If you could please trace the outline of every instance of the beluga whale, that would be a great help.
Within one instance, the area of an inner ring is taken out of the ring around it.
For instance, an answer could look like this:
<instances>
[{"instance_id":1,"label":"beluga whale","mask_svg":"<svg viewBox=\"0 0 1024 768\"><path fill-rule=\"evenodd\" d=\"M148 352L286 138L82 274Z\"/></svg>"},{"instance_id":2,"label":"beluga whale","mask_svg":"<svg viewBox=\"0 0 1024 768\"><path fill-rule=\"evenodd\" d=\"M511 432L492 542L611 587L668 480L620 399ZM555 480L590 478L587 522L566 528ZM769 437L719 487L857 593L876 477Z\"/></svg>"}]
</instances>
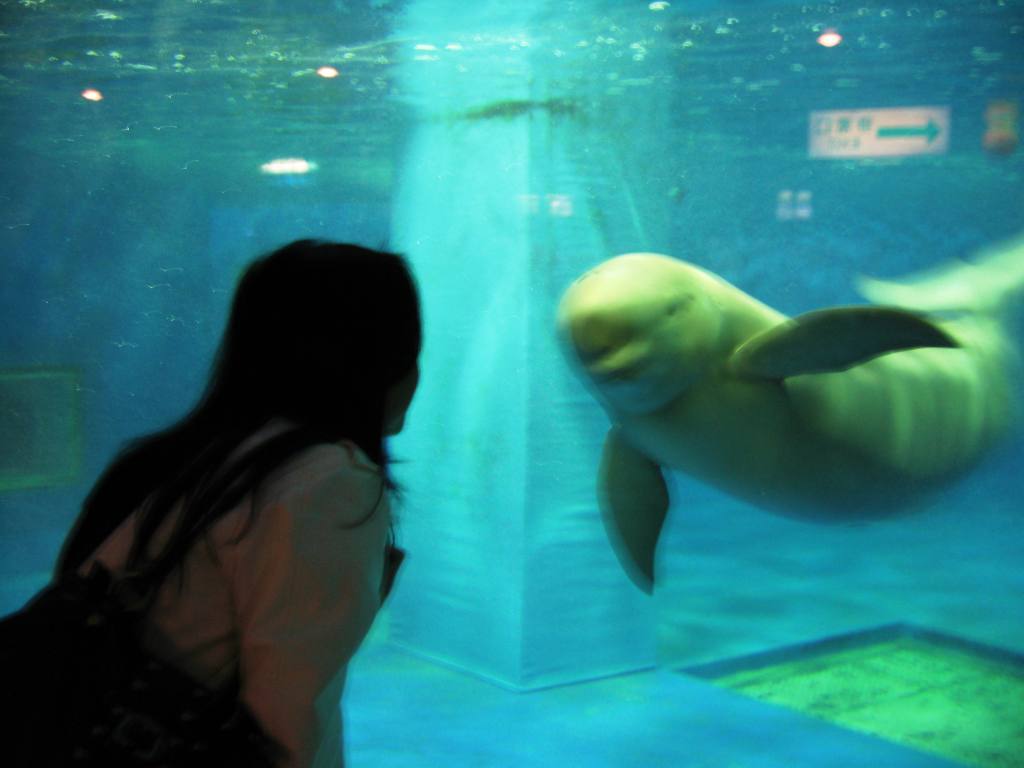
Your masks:
<instances>
[{"instance_id":1,"label":"beluga whale","mask_svg":"<svg viewBox=\"0 0 1024 768\"><path fill-rule=\"evenodd\" d=\"M788 318L708 270L666 254L629 253L606 260L576 279L564 293L557 311L558 335L567 358L611 420L598 473L598 501L608 536L626 573L643 591L653 591L655 546L670 504L664 470L676 470L772 513L823 523L859 522L882 519L922 508L934 492L968 471L1014 428L1019 370L1018 352L1004 320L1008 302L1024 288L1024 236L981 253L975 262L958 262L895 281L861 278L857 286L868 304L827 308Z\"/></svg>"}]
</instances>

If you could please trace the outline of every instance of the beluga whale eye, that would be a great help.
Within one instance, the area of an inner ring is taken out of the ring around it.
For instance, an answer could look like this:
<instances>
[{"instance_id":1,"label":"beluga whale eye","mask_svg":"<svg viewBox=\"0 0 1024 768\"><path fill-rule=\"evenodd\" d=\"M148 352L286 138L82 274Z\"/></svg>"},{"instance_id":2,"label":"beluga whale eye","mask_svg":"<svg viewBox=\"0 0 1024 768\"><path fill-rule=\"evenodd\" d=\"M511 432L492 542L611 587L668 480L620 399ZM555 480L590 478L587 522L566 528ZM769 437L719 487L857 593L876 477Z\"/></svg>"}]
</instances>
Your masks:
<instances>
[{"instance_id":1,"label":"beluga whale eye","mask_svg":"<svg viewBox=\"0 0 1024 768\"><path fill-rule=\"evenodd\" d=\"M668 316L673 316L682 311L686 311L693 303L696 297L693 293L685 293L672 300L667 306L666 312Z\"/></svg>"}]
</instances>

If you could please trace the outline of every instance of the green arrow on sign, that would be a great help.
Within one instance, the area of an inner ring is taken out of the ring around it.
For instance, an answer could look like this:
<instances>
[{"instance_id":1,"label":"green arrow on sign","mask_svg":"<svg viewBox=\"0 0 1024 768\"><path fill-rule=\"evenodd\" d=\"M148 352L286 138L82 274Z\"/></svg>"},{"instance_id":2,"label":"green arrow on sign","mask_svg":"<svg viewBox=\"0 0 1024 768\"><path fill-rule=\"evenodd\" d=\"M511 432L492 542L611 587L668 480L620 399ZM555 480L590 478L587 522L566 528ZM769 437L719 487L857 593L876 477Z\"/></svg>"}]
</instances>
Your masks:
<instances>
[{"instance_id":1,"label":"green arrow on sign","mask_svg":"<svg viewBox=\"0 0 1024 768\"><path fill-rule=\"evenodd\" d=\"M939 128L933 120L929 119L927 125L923 126L914 126L882 127L877 130L877 138L909 138L926 137L928 144L932 143L939 133Z\"/></svg>"}]
</instances>

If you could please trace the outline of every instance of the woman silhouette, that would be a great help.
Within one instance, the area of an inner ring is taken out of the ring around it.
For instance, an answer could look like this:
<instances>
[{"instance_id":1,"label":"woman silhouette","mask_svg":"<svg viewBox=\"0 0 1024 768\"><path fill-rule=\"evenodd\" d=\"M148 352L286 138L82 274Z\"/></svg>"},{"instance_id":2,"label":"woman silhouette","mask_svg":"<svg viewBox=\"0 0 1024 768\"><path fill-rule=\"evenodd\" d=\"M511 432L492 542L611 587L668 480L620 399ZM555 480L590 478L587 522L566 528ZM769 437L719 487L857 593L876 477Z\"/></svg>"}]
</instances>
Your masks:
<instances>
[{"instance_id":1,"label":"woman silhouette","mask_svg":"<svg viewBox=\"0 0 1024 768\"><path fill-rule=\"evenodd\" d=\"M161 552L179 552L179 566L162 582L147 615L142 640L146 649L212 690L237 684L239 698L266 732L287 751L286 766L337 765L342 758L340 702L347 663L367 633L401 560L392 544L386 436L399 432L417 384L421 329L417 290L403 258L350 245L302 240L252 263L240 281L209 384L198 405L175 426L131 443L109 466L89 495L59 558L61 574L84 573L97 561L117 574L144 574Z\"/></svg>"}]
</instances>

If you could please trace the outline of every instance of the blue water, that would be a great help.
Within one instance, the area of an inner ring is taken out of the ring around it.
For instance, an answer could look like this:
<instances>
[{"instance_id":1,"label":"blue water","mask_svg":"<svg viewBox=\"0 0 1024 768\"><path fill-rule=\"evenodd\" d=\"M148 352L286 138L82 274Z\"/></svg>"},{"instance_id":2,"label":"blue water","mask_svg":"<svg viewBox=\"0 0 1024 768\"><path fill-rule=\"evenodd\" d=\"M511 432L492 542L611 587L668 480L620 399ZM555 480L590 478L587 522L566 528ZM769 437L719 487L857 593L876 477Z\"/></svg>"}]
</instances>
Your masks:
<instances>
[{"instance_id":1,"label":"blue water","mask_svg":"<svg viewBox=\"0 0 1024 768\"><path fill-rule=\"evenodd\" d=\"M404 250L421 278L427 326L424 386L396 449L408 490L402 528L410 562L353 678L348 710L352 765L486 765L833 765L840 748L860 764L929 764L795 719L770 744L762 739L773 714L722 700L694 719L694 701L707 692L655 672L896 621L905 621L1024 652L1024 538L1019 529L1023 452L1019 434L919 516L860 527L822 527L775 518L680 476L673 477L673 507L660 546L657 596L643 599L616 569L593 505L593 473L608 420L562 364L549 331L554 302L573 276L617 252L652 249L695 261L787 314L860 300L852 286L857 273L893 276L967 255L1024 229L1024 148L1001 154L985 149L986 110L993 101L1024 105L1024 2L675 2L657 11L644 2L328 2L64 3L0 0L0 377L38 368L75 371L80 448L72 479L24 484L24 435L3 434L0 501L0 610L14 610L43 582L82 496L122 441L182 415L202 386L237 274L252 257L296 237L321 236ZM809 158L810 111L948 107L948 151L897 157ZM260 165L282 157L306 157L317 169L301 178L261 175ZM842 45L826 50L815 39L830 27L844 35ZM539 745L527 758L518 735L501 722L514 722ZM429 726L410 722L444 698ZM631 670L616 682L580 682ZM103 92L102 102L81 98L87 87ZM333 80L315 74L325 64L340 72Z\"/></svg>"}]
</instances>

